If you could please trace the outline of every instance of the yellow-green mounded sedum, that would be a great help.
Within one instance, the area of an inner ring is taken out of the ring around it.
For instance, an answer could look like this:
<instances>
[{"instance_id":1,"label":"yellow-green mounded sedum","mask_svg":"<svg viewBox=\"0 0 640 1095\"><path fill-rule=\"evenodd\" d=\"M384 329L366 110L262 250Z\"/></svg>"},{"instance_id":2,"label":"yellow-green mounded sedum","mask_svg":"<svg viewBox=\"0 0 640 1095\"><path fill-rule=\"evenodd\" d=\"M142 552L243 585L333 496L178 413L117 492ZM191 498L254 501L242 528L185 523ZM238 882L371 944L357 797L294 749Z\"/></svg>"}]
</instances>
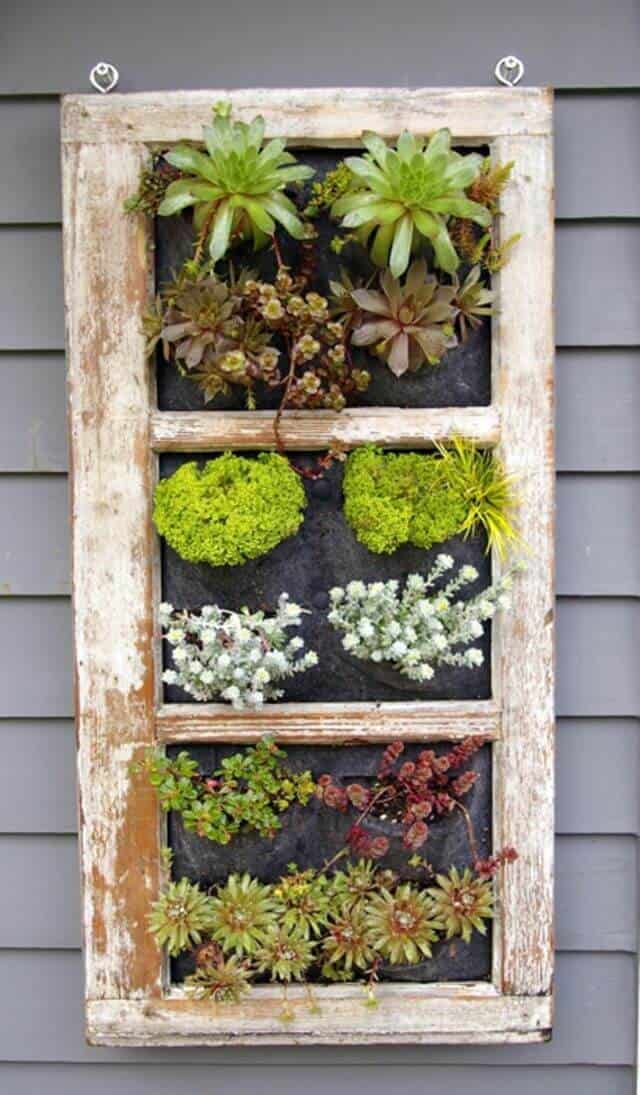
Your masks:
<instances>
[{"instance_id":1,"label":"yellow-green mounded sedum","mask_svg":"<svg viewBox=\"0 0 640 1095\"><path fill-rule=\"evenodd\" d=\"M358 540L374 553L392 553L406 542L425 549L449 539L460 531L467 515L467 507L462 490L450 483L445 462L438 456L419 453L386 453L372 446L366 446L354 451L347 460L343 481L344 513Z\"/></svg>"},{"instance_id":2,"label":"yellow-green mounded sedum","mask_svg":"<svg viewBox=\"0 0 640 1095\"><path fill-rule=\"evenodd\" d=\"M262 453L253 459L226 453L201 467L195 462L184 463L173 475L157 484L154 500L154 521L157 531L182 558L195 563L207 563L212 566L239 565L269 552L283 540L297 532L303 519L306 497L301 481L284 457L273 453Z\"/></svg>"}]
</instances>

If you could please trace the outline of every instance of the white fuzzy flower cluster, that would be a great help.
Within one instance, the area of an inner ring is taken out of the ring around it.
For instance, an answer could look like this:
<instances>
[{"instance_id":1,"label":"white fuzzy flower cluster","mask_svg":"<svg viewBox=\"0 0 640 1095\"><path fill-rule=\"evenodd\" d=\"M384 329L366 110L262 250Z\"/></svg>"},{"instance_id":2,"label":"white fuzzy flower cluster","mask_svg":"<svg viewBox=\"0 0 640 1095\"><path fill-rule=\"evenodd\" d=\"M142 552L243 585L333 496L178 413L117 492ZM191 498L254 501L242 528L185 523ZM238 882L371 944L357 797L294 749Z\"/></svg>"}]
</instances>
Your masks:
<instances>
[{"instance_id":1,"label":"white fuzzy flower cluster","mask_svg":"<svg viewBox=\"0 0 640 1095\"><path fill-rule=\"evenodd\" d=\"M480 648L469 644L482 637L485 622L493 617L497 609L509 608L510 573L478 595L463 602L456 596L462 588L478 579L478 572L473 566L465 565L437 592L434 587L455 566L452 556L440 554L428 575L412 574L408 576L404 590L400 591L398 581L376 582L367 585L361 581L350 581L345 588L335 587L330 592L331 607L328 618L334 627L344 633L342 644L347 652L361 659L388 663L412 680L424 682L433 678L437 666L443 664L472 668L482 665L483 654Z\"/></svg>"},{"instance_id":2,"label":"white fuzzy flower cluster","mask_svg":"<svg viewBox=\"0 0 640 1095\"><path fill-rule=\"evenodd\" d=\"M197 613L175 611L171 603L160 604L159 617L165 638L172 648L173 669L167 669L163 674L164 683L177 685L198 701L221 699L230 703L236 708L259 707L266 701L280 698L283 693L277 686L282 680L316 665L318 660L314 651L303 653L304 641L299 635L289 639L287 630L301 625L303 610L283 593L279 599L276 613L271 616L259 611L251 614L246 607L239 612L225 610L216 605L206 605Z\"/></svg>"}]
</instances>

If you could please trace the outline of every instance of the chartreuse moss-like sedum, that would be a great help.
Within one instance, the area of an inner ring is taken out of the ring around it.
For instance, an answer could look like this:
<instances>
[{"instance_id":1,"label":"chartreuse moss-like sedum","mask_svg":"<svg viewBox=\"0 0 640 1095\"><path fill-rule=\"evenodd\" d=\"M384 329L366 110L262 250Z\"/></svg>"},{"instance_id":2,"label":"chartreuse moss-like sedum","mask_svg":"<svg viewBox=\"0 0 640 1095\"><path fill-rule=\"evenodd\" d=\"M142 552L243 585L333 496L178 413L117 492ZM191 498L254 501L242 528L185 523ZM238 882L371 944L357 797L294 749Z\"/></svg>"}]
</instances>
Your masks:
<instances>
[{"instance_id":1,"label":"chartreuse moss-like sedum","mask_svg":"<svg viewBox=\"0 0 640 1095\"><path fill-rule=\"evenodd\" d=\"M226 453L200 467L195 461L184 464L170 477L159 482L154 496L154 523L159 533L180 556L189 561L217 566L242 564L269 552L283 540L296 533L302 521L306 498L299 476L293 471L285 458L277 454L263 452L253 459Z\"/></svg>"},{"instance_id":2,"label":"chartreuse moss-like sedum","mask_svg":"<svg viewBox=\"0 0 640 1095\"><path fill-rule=\"evenodd\" d=\"M354 451L347 460L343 483L345 515L358 540L375 553L391 553L406 543L425 549L447 540L460 531L467 515L467 507L462 490L450 481L444 461L437 455L414 453L386 453L372 446L366 446Z\"/></svg>"}]
</instances>

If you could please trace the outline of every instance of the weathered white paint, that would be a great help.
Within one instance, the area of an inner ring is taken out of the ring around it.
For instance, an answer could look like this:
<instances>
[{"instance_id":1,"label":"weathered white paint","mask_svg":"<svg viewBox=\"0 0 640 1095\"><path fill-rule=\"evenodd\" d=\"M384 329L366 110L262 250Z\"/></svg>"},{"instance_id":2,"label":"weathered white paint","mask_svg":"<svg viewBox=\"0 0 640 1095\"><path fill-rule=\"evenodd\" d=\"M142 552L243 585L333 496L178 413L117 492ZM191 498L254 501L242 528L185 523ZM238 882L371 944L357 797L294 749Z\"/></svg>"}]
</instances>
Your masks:
<instances>
[{"instance_id":1,"label":"weathered white paint","mask_svg":"<svg viewBox=\"0 0 640 1095\"><path fill-rule=\"evenodd\" d=\"M494 741L500 734L500 710L493 701L436 701L430 702L340 703L278 703L259 710L235 710L227 704L173 704L161 706L156 717L157 738L162 742L255 741L268 732L282 742L298 743L387 742L393 737L408 741L460 740L470 736Z\"/></svg>"},{"instance_id":2,"label":"weathered white paint","mask_svg":"<svg viewBox=\"0 0 640 1095\"><path fill-rule=\"evenodd\" d=\"M151 609L152 570L150 502L151 456L148 435L150 384L139 317L147 299L146 237L140 223L122 213L122 202L135 186L148 153L142 145L101 145L65 146L63 163L65 220L64 248L69 366L69 414L72 470L71 495L76 708L78 728L80 836L84 901L84 928L87 997L146 996L160 989L159 955L143 918L158 889L158 809L144 778L130 776L130 762L153 738L154 708Z\"/></svg>"},{"instance_id":3,"label":"weathered white paint","mask_svg":"<svg viewBox=\"0 0 640 1095\"><path fill-rule=\"evenodd\" d=\"M71 381L70 412L72 442L77 697L89 1036L98 1044L168 1044L246 1042L538 1041L551 1025L552 752L552 404L550 95L541 89L433 91L310 90L66 98L63 110L66 290ZM239 118L263 112L269 129L301 144L350 144L367 127L393 137L405 126L421 133L448 124L457 139L490 140L495 156L518 161L503 201L503 233L522 231L524 238L498 281L499 314L493 325L493 407L421 412L369 411L338 416L286 416L290 444L310 447L375 440L416 445L461 432L498 447L507 468L521 475L520 528L531 549L528 572L517 583L514 611L496 626L493 656L496 699L490 704L356 705L273 709L280 740L365 740L392 733L419 741L474 732L495 739L495 844L514 843L521 857L505 876L494 933L494 986L382 986L380 1008L358 1015L352 986L322 987L323 1016L297 1015L291 1027L281 1028L273 993L259 989L249 1004L230 1009L161 996L163 961L146 929L145 916L158 889L159 817L152 789L130 771L129 760L157 737L163 740L251 740L264 729L263 715L236 717L227 707L159 708L158 645L153 606L158 596L158 551L151 524L151 494L157 471L155 450L270 446L273 415L166 415L155 412L139 320L148 297L147 225L122 213L122 201L134 188L150 144L168 144L180 138L197 139L214 101L229 96Z\"/></svg>"},{"instance_id":4,"label":"weathered white paint","mask_svg":"<svg viewBox=\"0 0 640 1095\"><path fill-rule=\"evenodd\" d=\"M319 145L339 146L356 144L364 130L373 130L386 137L396 137L404 128L422 135L447 125L458 139L482 140L503 135L548 135L551 130L550 94L543 88L500 89L496 87L431 89L402 88L226 89L199 91L162 92L98 97L92 95L64 96L62 141L111 142L141 142L163 146L179 140L202 141L202 126L210 122L212 107L222 99L231 103L235 119L249 121L258 113L265 117L267 136L283 136L300 146Z\"/></svg>"},{"instance_id":5,"label":"weathered white paint","mask_svg":"<svg viewBox=\"0 0 640 1095\"><path fill-rule=\"evenodd\" d=\"M385 984L376 988L377 1008L365 1007L362 986L325 986L314 989L321 1012L313 1015L299 986L289 990L294 1018L285 1024L279 1019L283 998L279 989L256 987L242 1005L222 1005L183 999L164 999L145 1002L117 1000L92 1001L88 1007L88 1038L93 1045L283 1044L314 1043L348 1044L353 1043L512 1043L548 1040L553 1007L548 997L507 997L476 992L475 986L457 986L457 991L434 993L429 986L401 986Z\"/></svg>"},{"instance_id":6,"label":"weathered white paint","mask_svg":"<svg viewBox=\"0 0 640 1095\"><path fill-rule=\"evenodd\" d=\"M362 444L392 444L397 448L428 445L461 435L488 447L495 445L500 435L500 415L496 406L481 407L410 410L399 408L350 408L338 413L323 411L285 411L281 418L279 432L283 447L288 450L349 449ZM151 435L153 447L159 451L206 451L231 447L237 449L276 448L274 425L275 413L267 411L247 412L156 412L151 419Z\"/></svg>"},{"instance_id":7,"label":"weathered white paint","mask_svg":"<svg viewBox=\"0 0 640 1095\"><path fill-rule=\"evenodd\" d=\"M500 305L492 323L492 396L501 411L501 437L497 451L507 471L517 476L520 499L518 527L526 547L522 555L527 569L514 583L512 610L501 614L492 633L492 675L494 695L502 706L502 736L496 747L494 769L495 845L510 844L518 850L519 860L504 872L501 884L499 944L494 953L494 974L507 994L548 993L552 987L553 939L554 575L553 315L553 187L551 138L504 137L493 142L492 153L499 161L516 161L512 177L501 199L500 233L503 240L520 231L523 237L495 282Z\"/></svg>"}]
</instances>

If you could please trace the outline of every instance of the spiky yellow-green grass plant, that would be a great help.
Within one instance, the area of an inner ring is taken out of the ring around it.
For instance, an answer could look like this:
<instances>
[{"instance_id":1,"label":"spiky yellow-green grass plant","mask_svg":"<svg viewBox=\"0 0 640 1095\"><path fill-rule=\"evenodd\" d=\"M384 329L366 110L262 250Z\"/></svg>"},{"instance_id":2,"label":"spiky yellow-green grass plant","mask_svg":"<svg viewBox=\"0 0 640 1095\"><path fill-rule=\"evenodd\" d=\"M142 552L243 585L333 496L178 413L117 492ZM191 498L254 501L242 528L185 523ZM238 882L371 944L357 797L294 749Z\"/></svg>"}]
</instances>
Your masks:
<instances>
[{"instance_id":1,"label":"spiky yellow-green grass plant","mask_svg":"<svg viewBox=\"0 0 640 1095\"><path fill-rule=\"evenodd\" d=\"M495 549L501 558L505 557L509 545L520 540L514 522L514 515L518 502L515 476L506 472L500 459L493 452L480 450L474 443L457 436L445 445L437 443L436 447L442 458L444 474L452 490L463 500L465 515L458 531L466 537L475 534L481 527L487 535L487 550Z\"/></svg>"}]
</instances>

